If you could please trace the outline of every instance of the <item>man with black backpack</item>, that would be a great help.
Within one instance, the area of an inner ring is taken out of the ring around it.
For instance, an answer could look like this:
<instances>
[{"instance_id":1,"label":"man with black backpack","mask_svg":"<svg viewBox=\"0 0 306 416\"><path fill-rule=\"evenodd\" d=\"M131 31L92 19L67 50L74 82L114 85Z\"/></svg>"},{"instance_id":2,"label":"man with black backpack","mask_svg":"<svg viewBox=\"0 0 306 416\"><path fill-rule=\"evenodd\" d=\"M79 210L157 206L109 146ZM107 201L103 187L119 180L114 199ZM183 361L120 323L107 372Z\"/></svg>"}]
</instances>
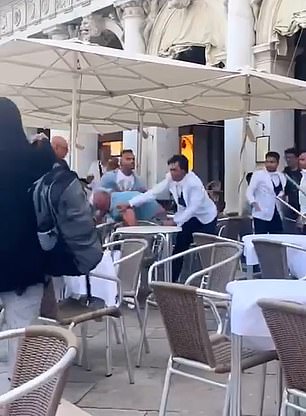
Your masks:
<instances>
[{"instance_id":1,"label":"man with black backpack","mask_svg":"<svg viewBox=\"0 0 306 416\"><path fill-rule=\"evenodd\" d=\"M56 161L51 170L36 181L32 189L37 223L37 233L40 244L45 254L47 274L54 277L66 275L76 276L87 274L101 261L102 253L95 226L90 205L78 175L63 164ZM50 150L50 143L44 142L38 148L42 160Z\"/></svg>"}]
</instances>

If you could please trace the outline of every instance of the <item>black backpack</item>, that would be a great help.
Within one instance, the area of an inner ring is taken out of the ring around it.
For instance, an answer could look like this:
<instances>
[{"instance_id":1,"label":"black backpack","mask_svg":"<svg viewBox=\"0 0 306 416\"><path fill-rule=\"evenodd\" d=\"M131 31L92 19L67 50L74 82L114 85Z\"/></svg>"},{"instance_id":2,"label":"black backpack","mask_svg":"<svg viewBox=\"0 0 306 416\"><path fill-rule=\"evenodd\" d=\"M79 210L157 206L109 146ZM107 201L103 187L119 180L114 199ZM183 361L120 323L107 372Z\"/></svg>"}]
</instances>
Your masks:
<instances>
[{"instance_id":1,"label":"black backpack","mask_svg":"<svg viewBox=\"0 0 306 416\"><path fill-rule=\"evenodd\" d=\"M46 174L36 181L32 188L34 205L36 214L37 224L37 232L40 244L45 253L46 259L46 273L52 276L59 276L66 275L71 276L88 274L98 264L102 257L102 252L94 222L91 208L77 174L61 164L56 163L51 171Z\"/></svg>"}]
</instances>

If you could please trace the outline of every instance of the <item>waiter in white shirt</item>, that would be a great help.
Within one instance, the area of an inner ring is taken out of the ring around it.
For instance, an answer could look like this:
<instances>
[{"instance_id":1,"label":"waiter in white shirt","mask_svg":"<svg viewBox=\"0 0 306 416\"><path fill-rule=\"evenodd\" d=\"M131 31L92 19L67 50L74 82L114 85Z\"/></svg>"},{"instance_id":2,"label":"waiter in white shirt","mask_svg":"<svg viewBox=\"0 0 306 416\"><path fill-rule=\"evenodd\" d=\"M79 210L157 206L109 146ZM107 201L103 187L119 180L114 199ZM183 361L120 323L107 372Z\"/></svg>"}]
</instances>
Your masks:
<instances>
[{"instance_id":1,"label":"waiter in white shirt","mask_svg":"<svg viewBox=\"0 0 306 416\"><path fill-rule=\"evenodd\" d=\"M277 170L279 165L280 155L276 152L271 152L266 153L265 162L265 169L259 170L254 172L247 190L247 199L252 208L252 213L255 231L256 234L279 234L283 233L283 226L281 216L281 208L276 198L277 197L283 198L286 182L285 175Z\"/></svg>"},{"instance_id":2,"label":"waiter in white shirt","mask_svg":"<svg viewBox=\"0 0 306 416\"><path fill-rule=\"evenodd\" d=\"M188 159L182 155L174 155L168 162L170 172L167 174L165 179L150 190L130 200L129 205L119 206L122 210L126 209L130 206L135 207L139 206L146 202L156 198L158 195L167 190L171 193L177 206L177 212L174 216L173 220L166 220L163 225L177 225L182 227L182 231L177 236L176 244L174 250L174 254L182 252L188 249L193 240L193 233L198 232L212 234L216 234L217 212L215 204L209 197L199 177L192 172L188 172ZM173 262L172 273L173 282L177 282L180 275L183 263L183 258L179 258Z\"/></svg>"},{"instance_id":3,"label":"waiter in white shirt","mask_svg":"<svg viewBox=\"0 0 306 416\"><path fill-rule=\"evenodd\" d=\"M305 215L306 215L306 151L302 151L299 155L299 167L301 171L302 177L300 184L296 184L300 186L299 197L300 212ZM306 234L306 227L305 222L306 221L301 218L300 224L302 225L303 234Z\"/></svg>"}]
</instances>

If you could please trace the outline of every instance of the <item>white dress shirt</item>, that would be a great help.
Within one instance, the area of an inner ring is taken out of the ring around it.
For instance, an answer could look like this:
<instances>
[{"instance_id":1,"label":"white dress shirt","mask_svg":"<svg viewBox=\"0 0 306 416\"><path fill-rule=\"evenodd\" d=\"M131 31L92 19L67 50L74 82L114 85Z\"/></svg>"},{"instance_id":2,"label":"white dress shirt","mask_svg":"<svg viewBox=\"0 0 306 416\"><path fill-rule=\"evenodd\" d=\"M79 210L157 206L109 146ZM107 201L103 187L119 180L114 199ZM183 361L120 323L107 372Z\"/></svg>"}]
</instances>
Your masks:
<instances>
[{"instance_id":1,"label":"white dress shirt","mask_svg":"<svg viewBox=\"0 0 306 416\"><path fill-rule=\"evenodd\" d=\"M255 202L260 206L260 211L256 211L254 207L252 209L252 217L260 219L267 221L271 221L273 217L276 206L278 210L281 214L281 209L275 195L274 187L273 185L277 186L281 183L282 187L282 191L276 196L282 197L284 195L284 191L286 183L286 179L283 173L277 172L270 173L266 169L262 169L254 172L252 176L251 180L246 192L247 199L250 205L254 204Z\"/></svg>"},{"instance_id":2,"label":"white dress shirt","mask_svg":"<svg viewBox=\"0 0 306 416\"><path fill-rule=\"evenodd\" d=\"M299 190L299 195L300 211L302 214L306 214L306 196L300 191ZM304 169L300 172L302 173L302 177L300 185L300 187L306 194L306 170Z\"/></svg>"},{"instance_id":3,"label":"white dress shirt","mask_svg":"<svg viewBox=\"0 0 306 416\"><path fill-rule=\"evenodd\" d=\"M133 198L129 201L130 205L136 207L155 199L160 194L168 190L172 194L177 206L177 212L172 220L180 227L194 217L198 219L203 224L210 224L217 216L217 209L215 204L209 197L204 187L202 182L198 176L192 172L190 172L179 182L173 181L169 172L164 180L145 193L137 196ZM186 206L180 204L182 196Z\"/></svg>"}]
</instances>

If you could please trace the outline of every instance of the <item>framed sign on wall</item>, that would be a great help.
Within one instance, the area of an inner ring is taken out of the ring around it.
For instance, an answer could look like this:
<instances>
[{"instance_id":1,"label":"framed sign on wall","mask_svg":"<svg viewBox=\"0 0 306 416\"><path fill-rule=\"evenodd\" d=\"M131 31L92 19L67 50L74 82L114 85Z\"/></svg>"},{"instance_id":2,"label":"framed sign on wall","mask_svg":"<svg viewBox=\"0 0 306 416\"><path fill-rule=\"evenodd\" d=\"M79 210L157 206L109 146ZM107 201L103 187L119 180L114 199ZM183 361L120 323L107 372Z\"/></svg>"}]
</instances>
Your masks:
<instances>
[{"instance_id":1,"label":"framed sign on wall","mask_svg":"<svg viewBox=\"0 0 306 416\"><path fill-rule=\"evenodd\" d=\"M265 157L266 153L270 151L270 136L268 135L264 135L262 136L257 136L256 139L256 163L261 163L265 162Z\"/></svg>"}]
</instances>

